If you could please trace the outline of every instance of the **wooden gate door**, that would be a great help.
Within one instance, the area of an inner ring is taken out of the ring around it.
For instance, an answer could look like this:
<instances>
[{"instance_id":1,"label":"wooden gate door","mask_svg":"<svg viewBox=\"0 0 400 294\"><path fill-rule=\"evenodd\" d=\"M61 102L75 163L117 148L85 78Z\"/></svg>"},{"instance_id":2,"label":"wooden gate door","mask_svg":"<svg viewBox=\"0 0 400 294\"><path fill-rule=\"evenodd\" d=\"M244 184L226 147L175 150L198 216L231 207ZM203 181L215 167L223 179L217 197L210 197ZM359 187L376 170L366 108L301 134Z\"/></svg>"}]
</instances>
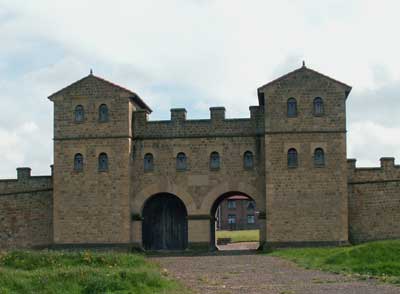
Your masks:
<instances>
[{"instance_id":1,"label":"wooden gate door","mask_svg":"<svg viewBox=\"0 0 400 294\"><path fill-rule=\"evenodd\" d=\"M143 245L146 250L182 250L186 248L188 240L187 221L187 211L182 201L176 196L168 194L162 194L153 197L147 201L143 211L143 224L142 229Z\"/></svg>"}]
</instances>

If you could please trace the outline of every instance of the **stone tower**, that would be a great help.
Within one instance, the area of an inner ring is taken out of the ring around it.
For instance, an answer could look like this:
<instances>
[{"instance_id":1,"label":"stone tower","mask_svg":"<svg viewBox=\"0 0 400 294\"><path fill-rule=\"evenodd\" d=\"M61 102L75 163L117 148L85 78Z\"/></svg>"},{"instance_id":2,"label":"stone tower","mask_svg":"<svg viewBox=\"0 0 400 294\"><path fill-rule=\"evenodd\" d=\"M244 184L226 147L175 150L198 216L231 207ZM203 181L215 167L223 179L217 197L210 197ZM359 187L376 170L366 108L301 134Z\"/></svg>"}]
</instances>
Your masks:
<instances>
[{"instance_id":1,"label":"stone tower","mask_svg":"<svg viewBox=\"0 0 400 294\"><path fill-rule=\"evenodd\" d=\"M54 104L54 194L53 201L54 243L58 245L103 243L108 244L130 243L130 212L129 197L130 185L129 181L132 139L132 112L137 109L151 110L135 93L90 74L90 75L53 94L49 98Z\"/></svg>"},{"instance_id":2,"label":"stone tower","mask_svg":"<svg viewBox=\"0 0 400 294\"><path fill-rule=\"evenodd\" d=\"M348 200L346 172L346 119L345 102L352 87L307 68L304 66L275 80L259 88L258 93L260 105L264 105L265 119L265 156L266 186L267 244L274 245L315 243L322 244L336 244L348 241ZM323 152L323 163L318 161L317 149ZM322 106L317 104L318 100L323 102Z\"/></svg>"}]
</instances>

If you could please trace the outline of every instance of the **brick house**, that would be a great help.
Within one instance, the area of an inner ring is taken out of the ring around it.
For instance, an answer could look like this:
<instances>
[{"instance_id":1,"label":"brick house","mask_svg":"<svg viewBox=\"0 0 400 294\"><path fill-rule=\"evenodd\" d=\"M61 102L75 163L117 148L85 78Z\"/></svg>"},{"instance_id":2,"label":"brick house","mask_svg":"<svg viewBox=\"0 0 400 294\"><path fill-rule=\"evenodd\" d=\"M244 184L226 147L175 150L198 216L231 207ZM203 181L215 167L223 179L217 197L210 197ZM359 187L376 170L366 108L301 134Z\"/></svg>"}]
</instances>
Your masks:
<instances>
[{"instance_id":1,"label":"brick house","mask_svg":"<svg viewBox=\"0 0 400 294\"><path fill-rule=\"evenodd\" d=\"M217 230L251 230L258 229L258 213L256 210L256 203L252 200L247 197L240 195L236 195L228 198L222 201L217 210L216 215L217 220L216 221Z\"/></svg>"}]
</instances>

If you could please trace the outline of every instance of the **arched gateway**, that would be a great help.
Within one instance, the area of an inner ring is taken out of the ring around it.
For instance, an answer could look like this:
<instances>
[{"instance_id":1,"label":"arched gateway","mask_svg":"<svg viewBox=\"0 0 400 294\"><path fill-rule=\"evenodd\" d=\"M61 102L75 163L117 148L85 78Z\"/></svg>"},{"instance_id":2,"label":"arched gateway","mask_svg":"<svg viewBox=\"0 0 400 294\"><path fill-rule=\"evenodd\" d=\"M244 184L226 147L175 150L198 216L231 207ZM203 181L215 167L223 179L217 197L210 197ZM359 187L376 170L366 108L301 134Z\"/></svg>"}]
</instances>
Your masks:
<instances>
[{"instance_id":1,"label":"arched gateway","mask_svg":"<svg viewBox=\"0 0 400 294\"><path fill-rule=\"evenodd\" d=\"M221 195L216 199L211 207L210 212L210 250L215 251L213 250L218 250L218 248L216 242L216 222L218 218L216 214L217 214L217 212L218 208L223 201L228 199L232 199L232 197L243 196L243 199L246 199L255 203L254 199L248 195L242 192L236 191L230 191L232 192L227 192Z\"/></svg>"},{"instance_id":2,"label":"arched gateway","mask_svg":"<svg viewBox=\"0 0 400 294\"><path fill-rule=\"evenodd\" d=\"M160 193L149 198L145 203L142 214L143 218L142 232L143 244L144 249L149 250L182 250L188 247L188 230L187 211L183 202L176 195L165 193Z\"/></svg>"}]
</instances>

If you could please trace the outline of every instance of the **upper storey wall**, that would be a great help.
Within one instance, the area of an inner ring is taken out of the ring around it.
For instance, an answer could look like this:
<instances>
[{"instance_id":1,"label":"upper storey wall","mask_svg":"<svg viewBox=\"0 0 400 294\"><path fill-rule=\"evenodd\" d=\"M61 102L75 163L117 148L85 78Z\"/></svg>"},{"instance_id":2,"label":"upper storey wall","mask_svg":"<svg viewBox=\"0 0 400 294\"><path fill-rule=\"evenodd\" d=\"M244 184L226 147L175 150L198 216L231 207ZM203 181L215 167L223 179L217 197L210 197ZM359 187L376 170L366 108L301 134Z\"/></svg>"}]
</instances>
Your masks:
<instances>
[{"instance_id":1,"label":"upper storey wall","mask_svg":"<svg viewBox=\"0 0 400 294\"><path fill-rule=\"evenodd\" d=\"M221 107L210 108L210 119L192 120L186 120L186 109L171 109L171 120L167 121L149 121L147 113L142 110L134 112L133 126L134 132L134 138L145 139L180 138L222 137L243 136L256 136L264 133L264 115L262 107L256 106L250 106L251 117L240 119L225 119L225 108Z\"/></svg>"},{"instance_id":2,"label":"upper storey wall","mask_svg":"<svg viewBox=\"0 0 400 294\"><path fill-rule=\"evenodd\" d=\"M131 136L131 113L138 107L131 98L133 94L98 78L94 76L89 76L81 80L50 97L54 104L54 139L74 139L84 137L122 137ZM108 111L108 119L102 123L99 119L99 107L103 104L107 105ZM84 120L80 122L75 122L75 108L79 105L83 106L84 112Z\"/></svg>"},{"instance_id":3,"label":"upper storey wall","mask_svg":"<svg viewBox=\"0 0 400 294\"><path fill-rule=\"evenodd\" d=\"M277 80L258 89L259 94L262 98L260 102L265 104L266 132L328 132L337 131L344 132L346 129L346 117L345 104L346 98L351 88L343 84L307 68L303 67ZM289 98L295 98L297 102L297 114L293 117L288 117L287 112L287 104ZM323 102L323 115L315 115L314 111L313 102L316 97L322 98Z\"/></svg>"}]
</instances>

